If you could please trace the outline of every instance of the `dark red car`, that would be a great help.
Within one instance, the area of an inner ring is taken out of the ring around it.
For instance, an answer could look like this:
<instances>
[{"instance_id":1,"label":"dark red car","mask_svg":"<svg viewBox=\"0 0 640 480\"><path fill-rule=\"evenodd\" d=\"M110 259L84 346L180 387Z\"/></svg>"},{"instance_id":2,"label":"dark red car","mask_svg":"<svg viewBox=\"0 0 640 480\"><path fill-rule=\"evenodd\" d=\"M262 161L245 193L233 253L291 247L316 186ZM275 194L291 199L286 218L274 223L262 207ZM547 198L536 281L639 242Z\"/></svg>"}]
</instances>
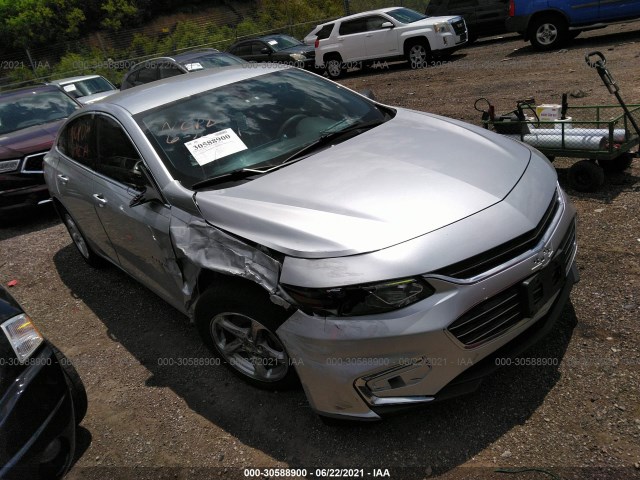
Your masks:
<instances>
[{"instance_id":1,"label":"dark red car","mask_svg":"<svg viewBox=\"0 0 640 480\"><path fill-rule=\"evenodd\" d=\"M82 106L56 86L39 85L0 93L0 218L49 201L49 196L42 173L43 157L50 149L56 134L64 119Z\"/></svg>"}]
</instances>

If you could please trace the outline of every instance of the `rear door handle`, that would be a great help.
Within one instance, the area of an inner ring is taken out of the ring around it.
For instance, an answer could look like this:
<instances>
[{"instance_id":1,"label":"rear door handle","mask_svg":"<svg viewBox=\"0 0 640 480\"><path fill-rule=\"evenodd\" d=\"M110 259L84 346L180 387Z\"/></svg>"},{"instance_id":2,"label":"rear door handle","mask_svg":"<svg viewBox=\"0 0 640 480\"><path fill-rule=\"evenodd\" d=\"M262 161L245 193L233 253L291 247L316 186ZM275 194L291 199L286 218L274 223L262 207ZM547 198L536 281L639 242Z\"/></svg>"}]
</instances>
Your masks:
<instances>
[{"instance_id":1,"label":"rear door handle","mask_svg":"<svg viewBox=\"0 0 640 480\"><path fill-rule=\"evenodd\" d=\"M69 180L69 177L63 174L58 174L57 177L61 182L62 184L66 184Z\"/></svg>"},{"instance_id":2,"label":"rear door handle","mask_svg":"<svg viewBox=\"0 0 640 480\"><path fill-rule=\"evenodd\" d=\"M108 201L104 198L103 194L97 193L99 194L93 194L93 197L99 202L98 205L99 207L103 207Z\"/></svg>"}]
</instances>

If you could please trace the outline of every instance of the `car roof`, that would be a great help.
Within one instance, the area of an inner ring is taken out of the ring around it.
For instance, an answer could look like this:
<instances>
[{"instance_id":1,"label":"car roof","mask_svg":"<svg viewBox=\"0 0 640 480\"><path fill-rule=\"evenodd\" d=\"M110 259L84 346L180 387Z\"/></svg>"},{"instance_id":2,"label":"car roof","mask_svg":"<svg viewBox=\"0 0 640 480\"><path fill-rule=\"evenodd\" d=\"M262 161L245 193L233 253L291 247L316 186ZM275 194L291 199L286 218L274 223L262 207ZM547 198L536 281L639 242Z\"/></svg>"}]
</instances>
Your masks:
<instances>
[{"instance_id":1,"label":"car roof","mask_svg":"<svg viewBox=\"0 0 640 480\"><path fill-rule=\"evenodd\" d=\"M134 65L130 69L130 71L136 70L140 66L151 62L164 61L169 61L181 64L189 61L195 58L199 58L206 55L228 55L228 53L219 51L219 50L212 48L206 48L202 49L194 50L177 54L173 56L162 56L150 58Z\"/></svg>"},{"instance_id":2,"label":"car roof","mask_svg":"<svg viewBox=\"0 0 640 480\"><path fill-rule=\"evenodd\" d=\"M0 97L3 98L30 92L34 93L41 92L56 91L64 93L60 87L56 85L34 85L7 91L0 92Z\"/></svg>"},{"instance_id":3,"label":"car roof","mask_svg":"<svg viewBox=\"0 0 640 480\"><path fill-rule=\"evenodd\" d=\"M396 6L394 7L389 7L373 10L358 13L343 17L318 25L320 27L338 22L342 22L342 21L360 18L366 16L373 14L385 13L402 8L409 8L407 7Z\"/></svg>"},{"instance_id":4,"label":"car roof","mask_svg":"<svg viewBox=\"0 0 640 480\"><path fill-rule=\"evenodd\" d=\"M52 80L49 83L57 85L62 85L91 79L95 78L99 78L102 76L98 75L93 74L95 75L90 75L70 77L60 79Z\"/></svg>"},{"instance_id":5,"label":"car roof","mask_svg":"<svg viewBox=\"0 0 640 480\"><path fill-rule=\"evenodd\" d=\"M236 65L212 69L205 69L185 75L181 75L159 80L127 89L106 98L94 106L115 105L127 110L132 115L194 95L229 84L256 77L279 70L284 70L293 67L276 65L266 65L262 68L249 68L245 65Z\"/></svg>"}]
</instances>

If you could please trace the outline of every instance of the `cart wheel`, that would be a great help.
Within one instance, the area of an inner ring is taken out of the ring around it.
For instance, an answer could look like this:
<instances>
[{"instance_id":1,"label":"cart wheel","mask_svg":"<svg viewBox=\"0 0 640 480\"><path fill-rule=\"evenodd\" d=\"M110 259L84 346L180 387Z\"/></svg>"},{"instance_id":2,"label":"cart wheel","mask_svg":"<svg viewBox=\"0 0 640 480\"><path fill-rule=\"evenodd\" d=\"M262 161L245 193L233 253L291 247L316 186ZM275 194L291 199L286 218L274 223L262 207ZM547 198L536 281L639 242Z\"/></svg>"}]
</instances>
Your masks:
<instances>
[{"instance_id":1,"label":"cart wheel","mask_svg":"<svg viewBox=\"0 0 640 480\"><path fill-rule=\"evenodd\" d=\"M575 190L583 192L593 192L598 190L604 183L604 170L594 162L590 160L582 160L571 166L568 172L568 180L570 184Z\"/></svg>"},{"instance_id":2,"label":"cart wheel","mask_svg":"<svg viewBox=\"0 0 640 480\"><path fill-rule=\"evenodd\" d=\"M631 166L632 162L636 155L628 152L618 157L611 160L599 160L598 163L605 173L616 173L621 172L625 170Z\"/></svg>"}]
</instances>

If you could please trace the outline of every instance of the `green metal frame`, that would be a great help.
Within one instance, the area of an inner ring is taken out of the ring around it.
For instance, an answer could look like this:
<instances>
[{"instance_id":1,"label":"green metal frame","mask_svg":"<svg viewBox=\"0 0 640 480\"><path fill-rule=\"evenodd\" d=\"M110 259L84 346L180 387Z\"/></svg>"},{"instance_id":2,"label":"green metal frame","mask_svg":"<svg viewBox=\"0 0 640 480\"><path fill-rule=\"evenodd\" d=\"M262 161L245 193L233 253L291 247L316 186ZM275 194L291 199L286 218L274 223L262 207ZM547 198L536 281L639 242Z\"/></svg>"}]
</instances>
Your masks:
<instances>
[{"instance_id":1,"label":"green metal frame","mask_svg":"<svg viewBox=\"0 0 640 480\"><path fill-rule=\"evenodd\" d=\"M620 105L603 105L599 106L579 106L569 107L566 115L572 117L572 128L589 129L608 129L607 149L591 149L571 148L566 146L566 122L556 121L539 121L507 122L511 128L520 129L521 132L527 127L544 128L552 128L557 130L562 137L562 146L558 148L536 148L547 156L585 158L600 160L612 160L628 152L634 147L640 144L640 139L628 117ZM621 143L614 142L614 129L625 129L625 141ZM629 113L640 120L640 105L628 105ZM504 126L504 122L486 121L483 126L499 131L500 127L496 129L495 125ZM527 133L520 133L520 138L522 142ZM581 120L585 118L590 120Z\"/></svg>"}]
</instances>

